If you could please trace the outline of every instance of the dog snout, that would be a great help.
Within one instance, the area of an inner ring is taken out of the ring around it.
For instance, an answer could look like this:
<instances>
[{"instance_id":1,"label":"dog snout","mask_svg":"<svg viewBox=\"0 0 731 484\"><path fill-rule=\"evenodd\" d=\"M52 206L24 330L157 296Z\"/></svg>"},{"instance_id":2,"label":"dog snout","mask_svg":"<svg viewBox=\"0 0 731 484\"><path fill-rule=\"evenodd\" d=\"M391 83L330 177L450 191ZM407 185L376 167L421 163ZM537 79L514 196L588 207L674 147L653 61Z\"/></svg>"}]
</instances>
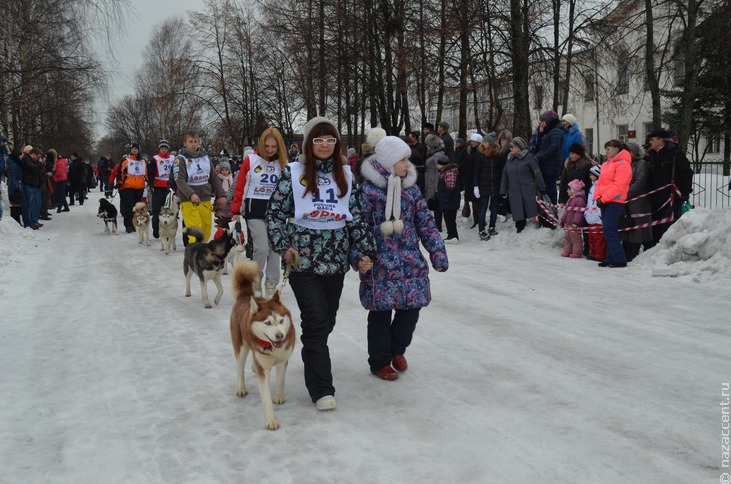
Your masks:
<instances>
[{"instance_id":1,"label":"dog snout","mask_svg":"<svg viewBox=\"0 0 731 484\"><path fill-rule=\"evenodd\" d=\"M284 337L284 334L281 332L277 332L275 336L277 341L281 341Z\"/></svg>"}]
</instances>

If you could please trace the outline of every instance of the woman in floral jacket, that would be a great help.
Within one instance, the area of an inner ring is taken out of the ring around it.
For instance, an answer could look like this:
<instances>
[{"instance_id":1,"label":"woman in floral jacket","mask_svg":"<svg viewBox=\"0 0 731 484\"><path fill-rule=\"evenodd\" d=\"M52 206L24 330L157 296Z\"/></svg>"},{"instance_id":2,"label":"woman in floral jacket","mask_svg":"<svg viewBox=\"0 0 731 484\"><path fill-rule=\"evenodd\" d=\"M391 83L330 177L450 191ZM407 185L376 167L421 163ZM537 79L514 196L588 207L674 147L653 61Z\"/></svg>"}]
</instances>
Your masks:
<instances>
[{"instance_id":1,"label":"woman in floral jacket","mask_svg":"<svg viewBox=\"0 0 731 484\"><path fill-rule=\"evenodd\" d=\"M375 145L375 154L364 160L361 170L364 181L361 187L362 218L375 234L377 249L372 269L365 273L361 272L360 297L362 305L370 311L368 317L368 341L369 363L372 373L385 380L394 380L399 377L394 369L403 372L408 368L404 354L412 339L420 309L430 303L431 297L427 263L420 250L420 240L429 253L432 265L437 272L448 270L448 260L444 245L431 212L417 185L417 170L409 161L411 151L407 144L396 136L385 136L385 131L374 127L383 133ZM350 263L355 269L364 255L356 246L350 250Z\"/></svg>"},{"instance_id":2,"label":"woman in floral jacket","mask_svg":"<svg viewBox=\"0 0 731 484\"><path fill-rule=\"evenodd\" d=\"M362 219L351 171L342 154L342 140L334 124L326 118L316 117L307 122L304 128L303 153L298 160L285 166L270 199L266 215L267 232L271 248L293 266L289 281L300 309L305 383L309 393L318 410L330 410L336 407L328 343L328 337L334 328L345 276L348 269L348 256L350 248L356 246L362 255L361 270L368 269L375 252L375 244L370 230Z\"/></svg>"}]
</instances>

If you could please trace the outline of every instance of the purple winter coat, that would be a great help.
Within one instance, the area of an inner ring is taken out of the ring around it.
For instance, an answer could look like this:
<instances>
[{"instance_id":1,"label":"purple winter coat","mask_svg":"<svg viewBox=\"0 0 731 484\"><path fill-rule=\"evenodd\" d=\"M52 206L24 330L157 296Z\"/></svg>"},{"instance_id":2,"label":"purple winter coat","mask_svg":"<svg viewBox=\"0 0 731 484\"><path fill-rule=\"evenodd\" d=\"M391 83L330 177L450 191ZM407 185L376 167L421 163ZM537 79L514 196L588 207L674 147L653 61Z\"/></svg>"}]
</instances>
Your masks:
<instances>
[{"instance_id":1,"label":"purple winter coat","mask_svg":"<svg viewBox=\"0 0 731 484\"><path fill-rule=\"evenodd\" d=\"M562 216L560 221L562 226L567 227L573 224L577 225L579 227L584 225L584 211L566 210ZM583 191L580 191L566 201L566 207L572 207L585 208L587 204L586 195Z\"/></svg>"},{"instance_id":2,"label":"purple winter coat","mask_svg":"<svg viewBox=\"0 0 731 484\"><path fill-rule=\"evenodd\" d=\"M359 190L362 208L362 218L374 232L377 248L373 269L364 274L359 273L361 282L359 291L361 303L365 309L379 311L398 309L413 309L427 306L431 299L428 265L420 250L419 240L429 253L433 267L448 270L448 259L444 244L427 204L416 184L417 176L415 167L410 164L406 177L402 179L401 216L404 226L403 233L385 236L381 233L380 224L385 221L386 195L388 172L377 164L375 156L371 156L362 163L361 171L364 181ZM349 255L351 266L357 271L357 264L363 255L356 247L352 247Z\"/></svg>"}]
</instances>

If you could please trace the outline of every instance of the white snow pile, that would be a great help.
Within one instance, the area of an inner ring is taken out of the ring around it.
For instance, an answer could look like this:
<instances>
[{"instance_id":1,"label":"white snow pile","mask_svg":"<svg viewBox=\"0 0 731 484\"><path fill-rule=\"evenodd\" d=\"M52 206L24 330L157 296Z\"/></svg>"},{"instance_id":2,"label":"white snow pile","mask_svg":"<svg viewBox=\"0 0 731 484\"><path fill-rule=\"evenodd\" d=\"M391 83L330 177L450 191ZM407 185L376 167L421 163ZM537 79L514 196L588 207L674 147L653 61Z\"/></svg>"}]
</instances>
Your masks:
<instances>
[{"instance_id":1,"label":"white snow pile","mask_svg":"<svg viewBox=\"0 0 731 484\"><path fill-rule=\"evenodd\" d=\"M697 208L684 214L670 227L656 247L639 255L631 264L641 269L649 269L653 276L675 277L688 276L698 281L714 280L731 277L731 212L728 208L711 210L702 208Z\"/></svg>"},{"instance_id":2,"label":"white snow pile","mask_svg":"<svg viewBox=\"0 0 731 484\"><path fill-rule=\"evenodd\" d=\"M3 217L0 221L0 268L7 262L17 262L22 260L21 255L25 253L25 249L34 246L38 236L36 232L22 227L10 216L10 207L4 204L4 210Z\"/></svg>"}]
</instances>

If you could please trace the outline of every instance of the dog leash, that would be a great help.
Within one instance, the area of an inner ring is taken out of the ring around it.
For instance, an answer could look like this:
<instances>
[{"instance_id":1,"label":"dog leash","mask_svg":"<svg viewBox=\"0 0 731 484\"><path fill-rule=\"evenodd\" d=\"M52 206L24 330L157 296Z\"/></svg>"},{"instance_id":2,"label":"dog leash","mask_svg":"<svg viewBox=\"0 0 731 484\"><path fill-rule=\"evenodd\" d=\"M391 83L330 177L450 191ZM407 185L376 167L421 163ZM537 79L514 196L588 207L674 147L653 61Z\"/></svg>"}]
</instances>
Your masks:
<instances>
[{"instance_id":1,"label":"dog leash","mask_svg":"<svg viewBox=\"0 0 731 484\"><path fill-rule=\"evenodd\" d=\"M298 252L294 251L294 254L291 262L287 262L284 272L282 280L278 288L279 292L281 293L286 284L290 274L292 267L299 267L300 263L300 257Z\"/></svg>"}]
</instances>

